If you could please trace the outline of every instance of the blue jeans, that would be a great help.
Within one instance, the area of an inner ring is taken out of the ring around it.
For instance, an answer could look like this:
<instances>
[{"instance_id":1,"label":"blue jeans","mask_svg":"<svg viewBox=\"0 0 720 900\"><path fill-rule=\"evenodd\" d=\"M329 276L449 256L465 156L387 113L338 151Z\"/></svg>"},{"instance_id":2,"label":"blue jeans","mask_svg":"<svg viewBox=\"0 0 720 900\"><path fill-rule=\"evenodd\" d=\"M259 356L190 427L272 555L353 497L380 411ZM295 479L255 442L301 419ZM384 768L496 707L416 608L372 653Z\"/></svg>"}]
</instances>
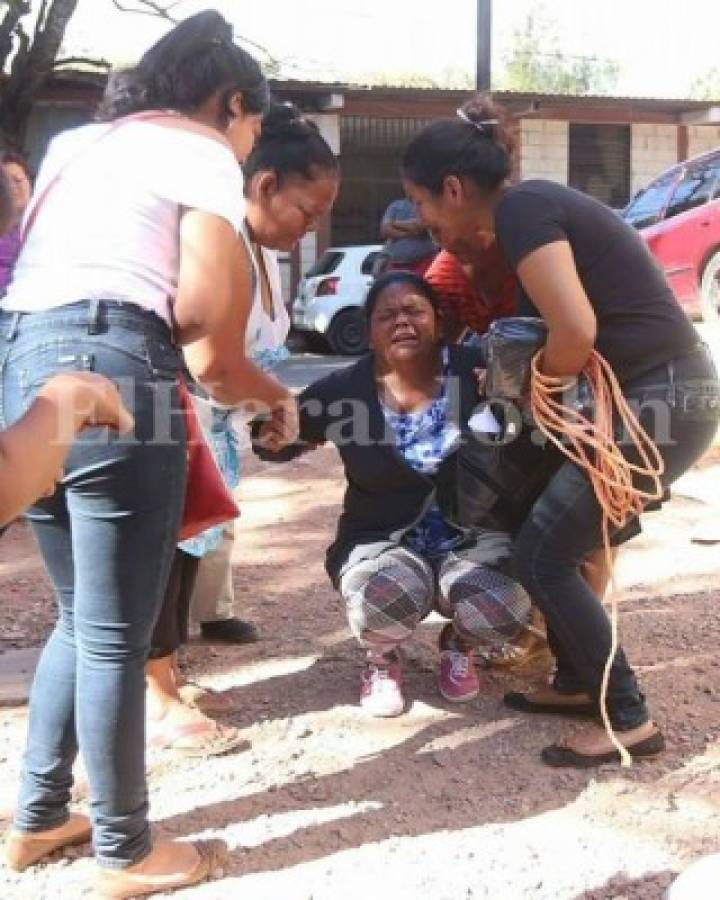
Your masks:
<instances>
[{"instance_id":1,"label":"blue jeans","mask_svg":"<svg viewBox=\"0 0 720 900\"><path fill-rule=\"evenodd\" d=\"M52 497L37 503L28 514L59 602L59 620L40 658L30 697L29 731L15 827L28 833L56 827L67 821L74 763L79 749L88 774L95 849L99 864L117 869L139 862L151 849L145 769L144 666L174 552L184 501L186 464L185 429L175 384L181 363L165 322L134 305L106 301L79 303L37 313L0 315L0 407L4 428L21 418L41 385L53 374L88 369L115 379L137 421L133 436L116 436L98 428L84 433L71 449L60 486Z\"/></svg>"},{"instance_id":2,"label":"blue jeans","mask_svg":"<svg viewBox=\"0 0 720 900\"><path fill-rule=\"evenodd\" d=\"M591 484L583 471L569 461L563 463L534 505L515 541L512 571L547 619L550 646L557 660L556 688L567 692L584 691L595 699L599 697L603 671L611 648L610 622L603 606L582 577L579 567L590 553L602 546L602 513ZM720 415L717 373L704 347L623 385L624 394L641 411L640 421L657 444L665 463L663 486L669 486L693 464L710 445L717 430ZM621 647L614 658L607 697L608 714L615 730L634 729L649 719L644 697ZM636 519L610 537L615 545L637 533L639 529ZM636 463L638 457L627 454Z\"/></svg>"}]
</instances>

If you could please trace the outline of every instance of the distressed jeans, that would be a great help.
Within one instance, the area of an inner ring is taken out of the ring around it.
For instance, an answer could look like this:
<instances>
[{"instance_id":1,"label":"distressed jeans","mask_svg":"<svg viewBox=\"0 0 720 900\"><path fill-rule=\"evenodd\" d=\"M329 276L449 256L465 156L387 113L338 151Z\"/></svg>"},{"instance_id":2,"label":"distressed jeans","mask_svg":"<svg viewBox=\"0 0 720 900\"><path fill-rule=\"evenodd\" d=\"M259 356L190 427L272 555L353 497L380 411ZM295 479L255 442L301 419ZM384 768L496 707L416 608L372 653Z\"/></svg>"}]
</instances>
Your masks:
<instances>
[{"instance_id":1,"label":"distressed jeans","mask_svg":"<svg viewBox=\"0 0 720 900\"><path fill-rule=\"evenodd\" d=\"M20 831L34 832L57 827L67 820L75 760L79 750L87 770L96 857L101 866L119 868L138 863L151 849L145 769L145 699L144 666L174 552L184 500L186 463L185 430L175 386L180 362L166 323L137 306L107 301L87 301L37 313L0 313L0 410L5 428L21 418L45 380L58 373L86 370L104 374L117 382L136 420L135 434L119 436L97 428L82 434L70 450L63 477L54 495L37 503L28 513L59 604L59 620L41 656L31 691L28 736L15 823Z\"/></svg>"}]
</instances>

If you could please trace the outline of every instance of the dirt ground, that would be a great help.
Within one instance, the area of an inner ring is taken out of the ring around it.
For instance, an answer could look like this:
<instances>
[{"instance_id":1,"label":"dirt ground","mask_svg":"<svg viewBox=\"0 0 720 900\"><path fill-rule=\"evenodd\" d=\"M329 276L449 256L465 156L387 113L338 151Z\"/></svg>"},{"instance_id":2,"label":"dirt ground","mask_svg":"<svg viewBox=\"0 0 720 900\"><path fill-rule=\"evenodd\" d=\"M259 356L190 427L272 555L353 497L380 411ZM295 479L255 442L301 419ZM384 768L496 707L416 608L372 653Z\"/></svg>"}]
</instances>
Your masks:
<instances>
[{"instance_id":1,"label":"dirt ground","mask_svg":"<svg viewBox=\"0 0 720 900\"><path fill-rule=\"evenodd\" d=\"M202 762L150 756L151 816L165 835L224 837L231 857L220 879L185 892L188 897L257 900L329 900L373 897L396 900L623 900L659 900L674 874L690 859L718 849L720 826L720 547L691 542L697 522L713 528L720 508L720 456L717 451L681 485L666 512L648 517L646 531L623 555L619 568L624 642L668 739L669 751L659 759L624 770L612 765L585 772L547 769L537 759L541 747L564 734L569 723L549 717L527 717L502 709L502 693L525 686L543 673L484 673L481 697L460 709L441 700L434 679L439 621L428 622L406 649L406 694L413 702L407 714L395 720L369 721L357 709L360 657L345 628L342 612L322 570L323 553L333 531L342 486L335 452L324 449L283 469L253 463L241 489L242 513L234 581L246 615L259 625L263 640L255 645L224 650L193 642L186 655L194 677L228 692L237 705L226 721L243 729L252 744L248 751ZM18 526L0 543L0 649L40 644L54 621L49 589L26 528ZM8 900L91 896L85 884L93 869L86 846L20 877L0 868L0 897ZM0 815L5 825L12 807L26 723L26 707L0 711ZM82 807L87 787L79 771L76 799Z\"/></svg>"}]
</instances>

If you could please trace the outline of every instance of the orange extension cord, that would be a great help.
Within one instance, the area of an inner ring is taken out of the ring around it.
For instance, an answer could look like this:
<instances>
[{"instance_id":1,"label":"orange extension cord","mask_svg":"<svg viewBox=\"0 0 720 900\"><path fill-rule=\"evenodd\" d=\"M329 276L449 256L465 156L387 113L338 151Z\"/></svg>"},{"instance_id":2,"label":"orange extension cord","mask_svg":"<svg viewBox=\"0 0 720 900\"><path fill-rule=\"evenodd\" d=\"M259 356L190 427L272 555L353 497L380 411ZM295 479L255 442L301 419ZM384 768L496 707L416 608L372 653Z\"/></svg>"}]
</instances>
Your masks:
<instances>
[{"instance_id":1,"label":"orange extension cord","mask_svg":"<svg viewBox=\"0 0 720 900\"><path fill-rule=\"evenodd\" d=\"M647 501L662 499L663 489L660 479L664 471L664 463L655 444L642 427L624 397L616 376L607 361L594 350L583 370L593 399L594 420L588 418L574 408L563 404L561 395L576 384L576 378L548 376L540 370L543 351L539 351L532 360L531 407L536 426L564 455L587 473L602 511L602 535L608 571L612 572L612 551L610 543L610 525L622 527L631 515L640 515ZM632 764L631 756L615 735L608 716L606 702L610 672L618 646L618 614L616 585L613 577L611 597L612 645L603 675L600 698L601 715L608 736L619 753L624 767ZM614 424L615 412L624 427L624 432L637 450L641 464L633 464L624 457L614 439ZM651 488L645 492L633 484L633 475L649 479Z\"/></svg>"}]
</instances>

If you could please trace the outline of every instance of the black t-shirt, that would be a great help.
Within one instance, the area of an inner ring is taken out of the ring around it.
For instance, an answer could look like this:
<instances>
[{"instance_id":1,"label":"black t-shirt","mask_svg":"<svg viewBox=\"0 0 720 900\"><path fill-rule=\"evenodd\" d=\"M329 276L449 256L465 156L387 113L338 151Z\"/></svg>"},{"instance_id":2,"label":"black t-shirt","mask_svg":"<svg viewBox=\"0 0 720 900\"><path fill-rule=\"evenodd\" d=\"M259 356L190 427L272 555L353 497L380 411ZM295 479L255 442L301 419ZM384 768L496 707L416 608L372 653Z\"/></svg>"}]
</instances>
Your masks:
<instances>
[{"instance_id":1,"label":"black t-shirt","mask_svg":"<svg viewBox=\"0 0 720 900\"><path fill-rule=\"evenodd\" d=\"M678 303L659 266L635 229L602 203L574 189L546 180L528 180L508 188L496 210L496 235L501 248L514 268L531 252L549 243L565 239L571 246L579 276L597 318L596 349L606 358L622 381L682 354L698 343L698 335ZM539 315L521 287L518 306L521 314Z\"/></svg>"}]
</instances>

